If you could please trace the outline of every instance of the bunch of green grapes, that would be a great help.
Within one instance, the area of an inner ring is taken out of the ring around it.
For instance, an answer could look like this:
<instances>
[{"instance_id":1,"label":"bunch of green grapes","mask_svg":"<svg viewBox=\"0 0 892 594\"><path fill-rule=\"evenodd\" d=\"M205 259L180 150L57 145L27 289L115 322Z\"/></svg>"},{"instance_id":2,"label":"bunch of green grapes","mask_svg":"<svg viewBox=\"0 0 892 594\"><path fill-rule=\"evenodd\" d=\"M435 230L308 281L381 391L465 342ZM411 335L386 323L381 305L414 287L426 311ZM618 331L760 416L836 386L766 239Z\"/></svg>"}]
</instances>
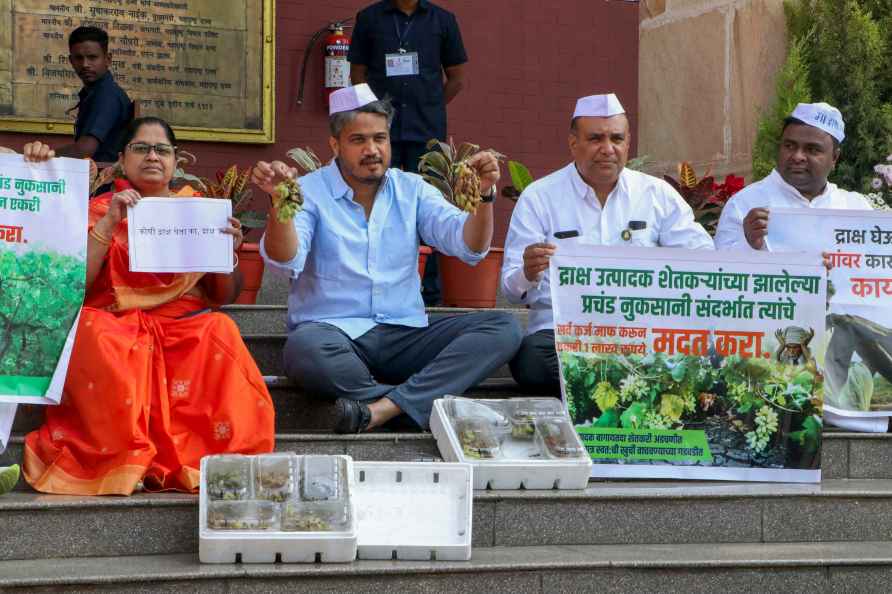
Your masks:
<instances>
[{"instance_id":1,"label":"bunch of green grapes","mask_svg":"<svg viewBox=\"0 0 892 594\"><path fill-rule=\"evenodd\" d=\"M289 178L278 184L275 188L273 194L273 202L277 212L277 220L281 223L286 223L294 218L295 215L302 209L303 201L303 197L300 187L296 181Z\"/></svg>"},{"instance_id":2,"label":"bunch of green grapes","mask_svg":"<svg viewBox=\"0 0 892 594\"><path fill-rule=\"evenodd\" d=\"M763 452L770 441L771 437L778 429L778 415L770 406L765 405L757 412L755 422L756 426L755 430L746 434L747 443L751 449L757 452Z\"/></svg>"}]
</instances>

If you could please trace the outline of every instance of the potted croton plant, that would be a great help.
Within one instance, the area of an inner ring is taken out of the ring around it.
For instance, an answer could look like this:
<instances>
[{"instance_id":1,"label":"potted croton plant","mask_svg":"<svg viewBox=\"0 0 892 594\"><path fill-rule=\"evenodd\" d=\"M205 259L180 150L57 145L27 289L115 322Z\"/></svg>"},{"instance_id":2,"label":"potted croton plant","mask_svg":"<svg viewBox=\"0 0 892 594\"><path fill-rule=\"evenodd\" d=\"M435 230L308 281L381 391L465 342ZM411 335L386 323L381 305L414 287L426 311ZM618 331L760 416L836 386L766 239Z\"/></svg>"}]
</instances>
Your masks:
<instances>
[{"instance_id":1,"label":"potted croton plant","mask_svg":"<svg viewBox=\"0 0 892 594\"><path fill-rule=\"evenodd\" d=\"M467 162L481 150L479 146L469 143L463 143L456 147L452 140L448 143L432 139L428 144L429 151L420 158L419 170L425 180L439 190L446 200L465 212L474 213L480 203L480 177ZM475 266L469 266L456 257L440 255L439 262L442 281L442 299L446 307L495 307L503 255L503 248L491 248L487 256ZM489 149L499 160L504 157L498 153Z\"/></svg>"},{"instance_id":2,"label":"potted croton plant","mask_svg":"<svg viewBox=\"0 0 892 594\"><path fill-rule=\"evenodd\" d=\"M201 179L199 188L206 196L231 200L233 216L241 222L246 234L251 230L265 226L266 214L248 209L253 195L249 185L252 168L239 169L238 165L233 165L217 172L215 182L205 178ZM236 250L243 279L243 289L234 303L241 304L252 304L256 302L257 295L261 286L264 269L264 264L259 252L259 244L246 241Z\"/></svg>"},{"instance_id":3,"label":"potted croton plant","mask_svg":"<svg viewBox=\"0 0 892 594\"><path fill-rule=\"evenodd\" d=\"M732 196L744 187L744 178L728 174L722 184L716 183L715 178L708 172L701 178L697 178L695 171L689 162L683 162L678 165L678 180L667 175L663 178L678 191L693 210L695 221L703 226L711 236L715 235L719 218L723 207Z\"/></svg>"}]
</instances>

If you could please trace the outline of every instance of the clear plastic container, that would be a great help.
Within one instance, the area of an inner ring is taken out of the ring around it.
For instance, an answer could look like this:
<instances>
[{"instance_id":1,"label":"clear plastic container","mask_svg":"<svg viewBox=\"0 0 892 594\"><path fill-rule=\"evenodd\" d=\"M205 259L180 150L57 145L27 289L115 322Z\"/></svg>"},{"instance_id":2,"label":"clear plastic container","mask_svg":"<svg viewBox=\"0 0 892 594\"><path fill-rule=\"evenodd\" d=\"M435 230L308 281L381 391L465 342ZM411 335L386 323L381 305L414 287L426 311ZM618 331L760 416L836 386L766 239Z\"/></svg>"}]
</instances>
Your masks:
<instances>
[{"instance_id":1,"label":"clear plastic container","mask_svg":"<svg viewBox=\"0 0 892 594\"><path fill-rule=\"evenodd\" d=\"M450 415L456 424L459 420L474 418L487 423L499 434L510 432L511 428L509 420L504 409L504 404L500 402L489 405L478 402L471 399L457 397L449 399Z\"/></svg>"},{"instance_id":2,"label":"clear plastic container","mask_svg":"<svg viewBox=\"0 0 892 594\"><path fill-rule=\"evenodd\" d=\"M510 418L511 422L511 435L514 439L530 441L535 438L535 423L537 419L561 417L565 414L563 404L560 400L552 398L520 398L511 401L512 410Z\"/></svg>"},{"instance_id":3,"label":"clear plastic container","mask_svg":"<svg viewBox=\"0 0 892 594\"><path fill-rule=\"evenodd\" d=\"M500 441L491 424L485 419L476 417L462 418L455 421L455 430L464 455L467 459L478 460L494 459L499 457L501 450Z\"/></svg>"},{"instance_id":4,"label":"clear plastic container","mask_svg":"<svg viewBox=\"0 0 892 594\"><path fill-rule=\"evenodd\" d=\"M207 522L208 528L214 530L240 530L244 531L273 530L279 530L279 505L268 501L212 501L208 503Z\"/></svg>"},{"instance_id":5,"label":"clear plastic container","mask_svg":"<svg viewBox=\"0 0 892 594\"><path fill-rule=\"evenodd\" d=\"M535 421L536 438L544 454L550 458L557 459L579 458L586 456L586 452L580 443L574 427L566 419L556 418L543 418Z\"/></svg>"},{"instance_id":6,"label":"clear plastic container","mask_svg":"<svg viewBox=\"0 0 892 594\"><path fill-rule=\"evenodd\" d=\"M282 507L281 524L281 530L288 532L341 532L348 531L350 527L350 522L346 500L322 501L304 501L294 500L287 503Z\"/></svg>"},{"instance_id":7,"label":"clear plastic container","mask_svg":"<svg viewBox=\"0 0 892 594\"><path fill-rule=\"evenodd\" d=\"M346 480L342 459L333 456L310 455L302 457L301 468L301 499L308 501L325 501L341 499L344 495L345 491L344 487Z\"/></svg>"},{"instance_id":8,"label":"clear plastic container","mask_svg":"<svg viewBox=\"0 0 892 594\"><path fill-rule=\"evenodd\" d=\"M297 478L297 471L294 464L295 458L290 454L269 454L255 457L253 462L254 492L256 498L276 502L282 502L291 499L296 490Z\"/></svg>"},{"instance_id":9,"label":"clear plastic container","mask_svg":"<svg viewBox=\"0 0 892 594\"><path fill-rule=\"evenodd\" d=\"M215 501L234 501L250 499L252 495L251 482L251 460L248 456L236 455L220 455L209 457L207 464L207 475L206 486L209 499Z\"/></svg>"}]
</instances>

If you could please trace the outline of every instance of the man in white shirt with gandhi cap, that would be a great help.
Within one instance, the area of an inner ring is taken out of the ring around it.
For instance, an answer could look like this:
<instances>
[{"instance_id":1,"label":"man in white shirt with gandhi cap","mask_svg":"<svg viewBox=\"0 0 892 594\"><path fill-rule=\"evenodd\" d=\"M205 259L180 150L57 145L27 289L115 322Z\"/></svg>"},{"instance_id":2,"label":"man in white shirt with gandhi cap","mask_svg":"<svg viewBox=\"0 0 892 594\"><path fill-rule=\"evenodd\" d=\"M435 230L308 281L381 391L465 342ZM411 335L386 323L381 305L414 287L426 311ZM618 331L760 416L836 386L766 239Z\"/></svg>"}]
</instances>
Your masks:
<instances>
[{"instance_id":1,"label":"man in white shirt with gandhi cap","mask_svg":"<svg viewBox=\"0 0 892 594\"><path fill-rule=\"evenodd\" d=\"M837 163L840 153L840 146L845 137L845 126L841 113L834 107L826 103L802 104L798 105L785 122L779 149L776 168L764 179L748 186L733 196L723 209L716 233L716 249L766 249L765 242L772 208L872 209L864 195L840 189L827 179Z\"/></svg>"},{"instance_id":2,"label":"man in white shirt with gandhi cap","mask_svg":"<svg viewBox=\"0 0 892 594\"><path fill-rule=\"evenodd\" d=\"M573 162L528 186L516 203L507 236L501 283L502 291L510 302L527 305L530 310L529 325L520 350L511 363L512 374L520 385L541 390L558 391L559 384L548 271L549 260L562 243L578 241L594 245L683 247L693 249L714 249L712 238L694 219L692 210L672 187L661 179L625 168L630 147L629 121L619 100L613 93L579 98L571 122L568 141Z\"/></svg>"}]
</instances>

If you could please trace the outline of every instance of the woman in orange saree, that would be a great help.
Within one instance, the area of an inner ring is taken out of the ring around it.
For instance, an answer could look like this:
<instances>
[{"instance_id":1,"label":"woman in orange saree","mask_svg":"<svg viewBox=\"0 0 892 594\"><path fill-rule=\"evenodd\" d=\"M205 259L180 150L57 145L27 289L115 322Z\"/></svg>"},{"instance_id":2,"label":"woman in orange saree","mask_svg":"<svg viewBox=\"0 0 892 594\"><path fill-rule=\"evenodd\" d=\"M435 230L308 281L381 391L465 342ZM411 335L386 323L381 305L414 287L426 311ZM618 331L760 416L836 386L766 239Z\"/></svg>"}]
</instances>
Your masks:
<instances>
[{"instance_id":1,"label":"woman in orange saree","mask_svg":"<svg viewBox=\"0 0 892 594\"><path fill-rule=\"evenodd\" d=\"M168 196L175 163L175 138L167 123L156 118L139 118L127 130L120 159L127 180L117 180L115 190L91 201L87 260L87 291L60 405L47 407L45 425L25 437L24 477L37 491L65 494L130 494L137 489L194 491L199 487L199 460L210 453L268 453L274 446L274 409L262 376L247 350L233 321L222 313L210 313L208 307L234 301L241 286L238 268L231 274L158 274L129 272L126 208L145 196ZM43 160L54 156L50 147L37 142L25 146L26 159ZM234 236L236 249L243 239L237 219L232 219L226 232Z\"/></svg>"}]
</instances>

